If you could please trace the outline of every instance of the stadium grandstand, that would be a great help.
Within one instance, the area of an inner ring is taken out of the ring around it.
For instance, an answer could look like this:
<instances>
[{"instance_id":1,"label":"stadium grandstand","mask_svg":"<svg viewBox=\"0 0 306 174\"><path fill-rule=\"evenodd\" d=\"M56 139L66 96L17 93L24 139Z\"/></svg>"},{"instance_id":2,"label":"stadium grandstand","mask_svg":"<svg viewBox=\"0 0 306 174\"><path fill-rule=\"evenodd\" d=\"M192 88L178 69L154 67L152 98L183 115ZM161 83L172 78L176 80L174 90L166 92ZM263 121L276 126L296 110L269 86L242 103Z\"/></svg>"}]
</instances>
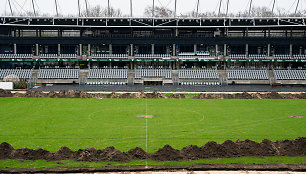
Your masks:
<instances>
[{"instance_id":1,"label":"stadium grandstand","mask_svg":"<svg viewBox=\"0 0 306 174\"><path fill-rule=\"evenodd\" d=\"M8 75L15 75L21 78L29 79L31 84L58 84L103 85L225 85L233 84L294 85L305 85L306 51L306 17L198 17L183 17L174 15L173 17L91 17L85 16L71 17L5 16L0 17L0 67L1 79Z\"/></svg>"}]
</instances>

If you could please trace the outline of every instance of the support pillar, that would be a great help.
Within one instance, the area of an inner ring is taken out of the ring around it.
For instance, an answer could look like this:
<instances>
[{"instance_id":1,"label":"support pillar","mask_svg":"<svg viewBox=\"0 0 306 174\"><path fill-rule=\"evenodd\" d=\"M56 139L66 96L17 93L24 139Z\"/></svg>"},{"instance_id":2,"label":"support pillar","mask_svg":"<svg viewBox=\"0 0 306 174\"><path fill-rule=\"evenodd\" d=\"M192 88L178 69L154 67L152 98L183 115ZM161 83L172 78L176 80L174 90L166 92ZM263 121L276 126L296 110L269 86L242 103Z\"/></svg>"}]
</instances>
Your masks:
<instances>
[{"instance_id":1,"label":"support pillar","mask_svg":"<svg viewBox=\"0 0 306 174\"><path fill-rule=\"evenodd\" d=\"M79 44L79 56L82 56L82 44Z\"/></svg>"},{"instance_id":2,"label":"support pillar","mask_svg":"<svg viewBox=\"0 0 306 174\"><path fill-rule=\"evenodd\" d=\"M268 48L267 53L268 58L271 54L271 44L268 44L267 48L267 50Z\"/></svg>"},{"instance_id":3,"label":"support pillar","mask_svg":"<svg viewBox=\"0 0 306 174\"><path fill-rule=\"evenodd\" d=\"M17 54L17 44L14 44L13 53L16 54Z\"/></svg>"},{"instance_id":4,"label":"support pillar","mask_svg":"<svg viewBox=\"0 0 306 174\"><path fill-rule=\"evenodd\" d=\"M176 56L176 44L173 44L173 56Z\"/></svg>"},{"instance_id":5,"label":"support pillar","mask_svg":"<svg viewBox=\"0 0 306 174\"><path fill-rule=\"evenodd\" d=\"M110 55L113 54L112 51L112 44L109 44L109 53Z\"/></svg>"},{"instance_id":6,"label":"support pillar","mask_svg":"<svg viewBox=\"0 0 306 174\"><path fill-rule=\"evenodd\" d=\"M224 44L224 57L227 56L227 46L228 45Z\"/></svg>"},{"instance_id":7,"label":"support pillar","mask_svg":"<svg viewBox=\"0 0 306 174\"><path fill-rule=\"evenodd\" d=\"M36 44L35 55L38 56L39 54L39 46L40 45Z\"/></svg>"},{"instance_id":8,"label":"support pillar","mask_svg":"<svg viewBox=\"0 0 306 174\"><path fill-rule=\"evenodd\" d=\"M151 54L154 55L155 53L155 46L156 45L152 44L152 49Z\"/></svg>"},{"instance_id":9,"label":"support pillar","mask_svg":"<svg viewBox=\"0 0 306 174\"><path fill-rule=\"evenodd\" d=\"M293 46L294 45L290 44L290 57L294 56L293 55Z\"/></svg>"},{"instance_id":10,"label":"support pillar","mask_svg":"<svg viewBox=\"0 0 306 174\"><path fill-rule=\"evenodd\" d=\"M87 55L90 56L91 54L91 45L89 43L88 46Z\"/></svg>"},{"instance_id":11,"label":"support pillar","mask_svg":"<svg viewBox=\"0 0 306 174\"><path fill-rule=\"evenodd\" d=\"M133 44L130 44L130 56L133 56L134 54Z\"/></svg>"},{"instance_id":12,"label":"support pillar","mask_svg":"<svg viewBox=\"0 0 306 174\"><path fill-rule=\"evenodd\" d=\"M60 56L61 52L61 47L59 43L58 46L58 54L57 52L58 56Z\"/></svg>"},{"instance_id":13,"label":"support pillar","mask_svg":"<svg viewBox=\"0 0 306 174\"><path fill-rule=\"evenodd\" d=\"M215 53L217 57L218 55L219 48L217 43L215 47Z\"/></svg>"},{"instance_id":14,"label":"support pillar","mask_svg":"<svg viewBox=\"0 0 306 174\"><path fill-rule=\"evenodd\" d=\"M246 44L245 50L245 54L247 58L249 54L248 44Z\"/></svg>"},{"instance_id":15,"label":"support pillar","mask_svg":"<svg viewBox=\"0 0 306 174\"><path fill-rule=\"evenodd\" d=\"M197 44L194 44L194 53L198 52L197 51Z\"/></svg>"}]
</instances>

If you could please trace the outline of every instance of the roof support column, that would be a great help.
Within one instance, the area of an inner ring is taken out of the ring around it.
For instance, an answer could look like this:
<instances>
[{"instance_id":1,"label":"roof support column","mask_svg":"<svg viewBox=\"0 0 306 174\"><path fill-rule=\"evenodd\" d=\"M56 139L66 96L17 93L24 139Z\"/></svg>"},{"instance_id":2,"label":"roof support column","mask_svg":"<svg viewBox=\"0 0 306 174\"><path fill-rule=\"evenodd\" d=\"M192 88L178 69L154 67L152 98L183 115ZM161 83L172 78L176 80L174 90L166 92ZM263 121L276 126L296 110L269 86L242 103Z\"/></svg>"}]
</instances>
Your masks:
<instances>
[{"instance_id":1,"label":"roof support column","mask_svg":"<svg viewBox=\"0 0 306 174\"><path fill-rule=\"evenodd\" d=\"M227 44L224 44L224 57L228 56L227 55Z\"/></svg>"},{"instance_id":2,"label":"roof support column","mask_svg":"<svg viewBox=\"0 0 306 174\"><path fill-rule=\"evenodd\" d=\"M82 44L79 44L79 56L82 56Z\"/></svg>"},{"instance_id":3,"label":"roof support column","mask_svg":"<svg viewBox=\"0 0 306 174\"><path fill-rule=\"evenodd\" d=\"M36 44L35 55L36 56L40 55L39 54L39 46L40 45Z\"/></svg>"},{"instance_id":4,"label":"roof support column","mask_svg":"<svg viewBox=\"0 0 306 174\"><path fill-rule=\"evenodd\" d=\"M13 46L14 46L13 51L14 54L17 54L17 44L14 43Z\"/></svg>"},{"instance_id":5,"label":"roof support column","mask_svg":"<svg viewBox=\"0 0 306 174\"><path fill-rule=\"evenodd\" d=\"M151 54L154 55L155 53L155 44L151 44L152 48Z\"/></svg>"},{"instance_id":6,"label":"roof support column","mask_svg":"<svg viewBox=\"0 0 306 174\"><path fill-rule=\"evenodd\" d=\"M294 56L293 55L293 44L290 44L290 57Z\"/></svg>"},{"instance_id":7,"label":"roof support column","mask_svg":"<svg viewBox=\"0 0 306 174\"><path fill-rule=\"evenodd\" d=\"M216 44L215 49L215 55L218 56L219 48L218 44Z\"/></svg>"},{"instance_id":8,"label":"roof support column","mask_svg":"<svg viewBox=\"0 0 306 174\"><path fill-rule=\"evenodd\" d=\"M194 44L194 53L198 52L197 51L197 44Z\"/></svg>"},{"instance_id":9,"label":"roof support column","mask_svg":"<svg viewBox=\"0 0 306 174\"><path fill-rule=\"evenodd\" d=\"M249 45L247 44L246 43L245 52L246 57L248 57L249 53Z\"/></svg>"},{"instance_id":10,"label":"roof support column","mask_svg":"<svg viewBox=\"0 0 306 174\"><path fill-rule=\"evenodd\" d=\"M113 54L112 51L112 44L109 44L109 54L112 55Z\"/></svg>"},{"instance_id":11,"label":"roof support column","mask_svg":"<svg viewBox=\"0 0 306 174\"><path fill-rule=\"evenodd\" d=\"M58 56L60 56L61 52L61 46L62 45L58 44L58 54L57 52Z\"/></svg>"},{"instance_id":12,"label":"roof support column","mask_svg":"<svg viewBox=\"0 0 306 174\"><path fill-rule=\"evenodd\" d=\"M176 44L173 44L173 56L176 56Z\"/></svg>"},{"instance_id":13,"label":"roof support column","mask_svg":"<svg viewBox=\"0 0 306 174\"><path fill-rule=\"evenodd\" d=\"M133 44L130 44L130 56L131 56L135 55L133 54L134 50L133 48Z\"/></svg>"},{"instance_id":14,"label":"roof support column","mask_svg":"<svg viewBox=\"0 0 306 174\"><path fill-rule=\"evenodd\" d=\"M87 55L90 56L91 54L91 44L88 44L88 46Z\"/></svg>"},{"instance_id":15,"label":"roof support column","mask_svg":"<svg viewBox=\"0 0 306 174\"><path fill-rule=\"evenodd\" d=\"M268 44L267 49L267 56L269 57L271 54L271 44Z\"/></svg>"}]
</instances>

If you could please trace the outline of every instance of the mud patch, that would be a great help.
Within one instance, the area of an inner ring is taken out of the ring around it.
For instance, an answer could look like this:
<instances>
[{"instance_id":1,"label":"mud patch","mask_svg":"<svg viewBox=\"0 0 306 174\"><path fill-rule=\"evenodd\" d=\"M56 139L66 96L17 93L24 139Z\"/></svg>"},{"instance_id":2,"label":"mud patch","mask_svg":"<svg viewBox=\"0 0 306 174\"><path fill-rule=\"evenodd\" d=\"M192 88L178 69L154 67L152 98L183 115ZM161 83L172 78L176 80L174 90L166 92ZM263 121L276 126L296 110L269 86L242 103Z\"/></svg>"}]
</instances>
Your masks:
<instances>
[{"instance_id":1,"label":"mud patch","mask_svg":"<svg viewBox=\"0 0 306 174\"><path fill-rule=\"evenodd\" d=\"M290 116L288 117L295 118L304 118L304 116Z\"/></svg>"},{"instance_id":2,"label":"mud patch","mask_svg":"<svg viewBox=\"0 0 306 174\"><path fill-rule=\"evenodd\" d=\"M135 117L142 118L154 118L154 116L152 115L139 115Z\"/></svg>"}]
</instances>

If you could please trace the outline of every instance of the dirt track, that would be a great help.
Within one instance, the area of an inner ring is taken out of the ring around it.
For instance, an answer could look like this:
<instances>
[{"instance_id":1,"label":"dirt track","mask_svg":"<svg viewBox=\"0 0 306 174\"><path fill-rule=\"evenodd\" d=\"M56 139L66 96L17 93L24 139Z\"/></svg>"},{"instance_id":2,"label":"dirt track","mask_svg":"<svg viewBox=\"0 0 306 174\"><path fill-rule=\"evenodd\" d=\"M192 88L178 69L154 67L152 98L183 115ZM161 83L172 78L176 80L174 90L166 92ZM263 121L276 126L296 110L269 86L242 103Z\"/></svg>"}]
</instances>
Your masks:
<instances>
[{"instance_id":1,"label":"dirt track","mask_svg":"<svg viewBox=\"0 0 306 174\"><path fill-rule=\"evenodd\" d=\"M59 92L51 91L20 91L22 92L16 91L5 91L0 89L0 97L36 97L59 98L173 98L180 99L184 98L205 99L306 99L306 92L246 92L205 92L197 93L179 92L181 93L173 92L116 92L118 93L112 92L98 92L76 91L57 91Z\"/></svg>"},{"instance_id":2,"label":"dirt track","mask_svg":"<svg viewBox=\"0 0 306 174\"><path fill-rule=\"evenodd\" d=\"M248 156L260 157L267 156L306 156L306 138L298 138L294 140L288 140L272 142L273 141L265 140L259 143L250 140L240 141L239 140L235 142L228 140L221 144L217 144L216 142L207 142L204 146L200 147L192 145L187 146L180 150L176 150L169 145L165 145L153 154L146 153L142 148L136 148L132 149L127 152L122 152L112 147L101 150L97 150L93 148L85 149L81 149L77 151L72 151L67 147L63 147L54 153L41 149L35 150L24 148L26 149L14 149L10 144L6 143L0 144L0 159L13 159L36 160L45 160L49 161L70 159L80 161L94 161L117 162L128 162L134 160L139 160L148 159L156 161L172 161L193 160L209 158L224 158Z\"/></svg>"}]
</instances>

